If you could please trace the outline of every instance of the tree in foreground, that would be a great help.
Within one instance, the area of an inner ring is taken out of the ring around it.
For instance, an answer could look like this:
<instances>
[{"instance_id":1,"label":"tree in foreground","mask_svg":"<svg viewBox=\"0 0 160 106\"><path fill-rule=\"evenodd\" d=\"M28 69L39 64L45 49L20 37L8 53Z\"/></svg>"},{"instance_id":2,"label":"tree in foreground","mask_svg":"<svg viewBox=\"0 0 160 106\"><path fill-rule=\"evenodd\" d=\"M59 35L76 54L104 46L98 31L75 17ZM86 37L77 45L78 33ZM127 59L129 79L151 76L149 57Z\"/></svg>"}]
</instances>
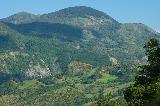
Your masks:
<instances>
[{"instance_id":1,"label":"tree in foreground","mask_svg":"<svg viewBox=\"0 0 160 106\"><path fill-rule=\"evenodd\" d=\"M148 63L146 65L140 66L140 69L139 74L135 79L135 83L129 87L124 91L124 97L130 106L149 106L147 105L156 106L160 106L160 42L158 40L154 39L149 39L151 40L147 42L144 47L146 51L146 55L148 56Z\"/></svg>"}]
</instances>

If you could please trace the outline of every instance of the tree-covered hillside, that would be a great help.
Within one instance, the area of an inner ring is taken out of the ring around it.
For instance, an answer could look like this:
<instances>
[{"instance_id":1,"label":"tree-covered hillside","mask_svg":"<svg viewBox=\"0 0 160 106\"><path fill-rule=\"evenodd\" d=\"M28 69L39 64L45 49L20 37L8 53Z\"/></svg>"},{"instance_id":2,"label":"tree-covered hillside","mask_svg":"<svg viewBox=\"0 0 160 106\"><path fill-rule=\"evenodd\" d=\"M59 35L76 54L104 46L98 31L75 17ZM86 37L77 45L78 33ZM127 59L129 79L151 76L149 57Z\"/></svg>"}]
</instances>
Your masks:
<instances>
[{"instance_id":1,"label":"tree-covered hillside","mask_svg":"<svg viewBox=\"0 0 160 106\"><path fill-rule=\"evenodd\" d=\"M71 7L47 14L37 15L29 14L31 13L22 12L0 20L0 105L26 105L30 106L35 105L61 105L66 106L91 105L103 97L111 98L111 102L116 105L115 101L123 102L123 90L134 81L134 77L138 72L136 67L141 64L147 64L147 58L144 53L143 44L147 41L152 38L160 39L160 34L142 23L119 23L108 15L102 12L89 7L79 6L76 7Z\"/></svg>"}]
</instances>

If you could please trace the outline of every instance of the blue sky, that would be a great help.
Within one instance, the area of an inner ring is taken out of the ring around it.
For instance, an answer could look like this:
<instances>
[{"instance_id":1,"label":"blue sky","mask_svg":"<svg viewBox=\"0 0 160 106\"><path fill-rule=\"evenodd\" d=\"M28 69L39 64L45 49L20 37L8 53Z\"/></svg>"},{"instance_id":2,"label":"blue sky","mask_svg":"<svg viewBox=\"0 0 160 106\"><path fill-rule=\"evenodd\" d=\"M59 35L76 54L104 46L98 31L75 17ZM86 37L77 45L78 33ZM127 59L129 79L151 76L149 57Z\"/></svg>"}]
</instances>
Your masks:
<instances>
[{"instance_id":1,"label":"blue sky","mask_svg":"<svg viewBox=\"0 0 160 106\"><path fill-rule=\"evenodd\" d=\"M96 9L100 10L106 13L112 17L120 22L125 23L143 23L158 31L160 31L160 0L0 0L0 18L3 18L16 13L19 12L24 11L36 14L40 14L52 12L54 11L68 7L79 6L87 6L92 7Z\"/></svg>"}]
</instances>

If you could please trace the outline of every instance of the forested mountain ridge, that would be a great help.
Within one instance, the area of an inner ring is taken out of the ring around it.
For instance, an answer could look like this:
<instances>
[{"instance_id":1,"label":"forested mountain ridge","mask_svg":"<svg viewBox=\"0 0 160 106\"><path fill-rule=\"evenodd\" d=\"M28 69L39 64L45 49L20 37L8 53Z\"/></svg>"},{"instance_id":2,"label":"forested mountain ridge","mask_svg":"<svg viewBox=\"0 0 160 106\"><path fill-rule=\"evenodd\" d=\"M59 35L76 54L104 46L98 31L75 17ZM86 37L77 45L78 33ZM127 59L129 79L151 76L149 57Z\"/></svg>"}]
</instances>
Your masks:
<instances>
[{"instance_id":1,"label":"forested mountain ridge","mask_svg":"<svg viewBox=\"0 0 160 106\"><path fill-rule=\"evenodd\" d=\"M1 85L0 100L4 101L5 104L9 98L10 102L8 105L10 105L15 101L11 101L15 99L22 105L34 105L43 104L50 105L46 103L61 105L81 105L96 101L99 97L99 85L104 89L104 96L109 96L113 97L122 96L122 90L132 82L137 71L136 66L141 64L145 64L147 60L143 48L144 43L151 38L160 39L160 34L142 23L120 23L105 13L89 7L81 6L71 7L47 14L37 15L24 12L21 12L6 18L0 20L0 81ZM23 97L24 100L19 101L21 92L24 92L26 96ZM61 96L61 92L66 95ZM50 98L47 100L42 100L45 98ZM89 90L93 88L93 92ZM32 93L28 93L31 89ZM11 87L7 88L9 84Z\"/></svg>"},{"instance_id":2,"label":"forested mountain ridge","mask_svg":"<svg viewBox=\"0 0 160 106\"><path fill-rule=\"evenodd\" d=\"M20 12L16 14L15 14L3 19L0 19L4 22L7 22L15 24L26 23L31 21L32 20L38 19L39 17L40 16L36 15L26 12Z\"/></svg>"},{"instance_id":3,"label":"forested mountain ridge","mask_svg":"<svg viewBox=\"0 0 160 106\"><path fill-rule=\"evenodd\" d=\"M26 23L32 22L35 18L36 19L35 21L39 20L38 19L43 21L43 20L47 21L48 20L50 20L57 17L66 18L73 18L77 17L86 18L92 16L97 18L101 18L104 17L113 21L116 21L108 15L103 12L97 10L90 7L80 6L75 6L77 7L72 7L66 8L55 12L47 13L49 14L36 15L26 12L20 12L11 16L10 16L6 18L1 19L1 21L11 23L17 24ZM45 20L46 17L47 20ZM25 21L28 20L28 22Z\"/></svg>"}]
</instances>

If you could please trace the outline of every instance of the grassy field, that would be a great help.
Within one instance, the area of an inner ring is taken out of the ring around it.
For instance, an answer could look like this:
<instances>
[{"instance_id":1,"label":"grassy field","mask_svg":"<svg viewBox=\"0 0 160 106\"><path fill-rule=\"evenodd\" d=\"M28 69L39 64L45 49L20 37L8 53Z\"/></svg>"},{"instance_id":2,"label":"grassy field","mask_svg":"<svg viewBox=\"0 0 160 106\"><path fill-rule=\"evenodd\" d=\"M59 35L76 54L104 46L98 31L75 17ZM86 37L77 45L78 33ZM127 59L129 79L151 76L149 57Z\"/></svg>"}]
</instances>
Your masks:
<instances>
[{"instance_id":1,"label":"grassy field","mask_svg":"<svg viewBox=\"0 0 160 106\"><path fill-rule=\"evenodd\" d=\"M30 88L31 86L31 88L39 85L40 81L39 83L37 80L28 80L24 81L17 87L22 90L28 88Z\"/></svg>"},{"instance_id":2,"label":"grassy field","mask_svg":"<svg viewBox=\"0 0 160 106\"><path fill-rule=\"evenodd\" d=\"M107 75L100 77L102 78L97 79L97 81L95 82L102 83L106 83L110 82L115 81L118 77L114 75L111 75L107 74Z\"/></svg>"}]
</instances>

